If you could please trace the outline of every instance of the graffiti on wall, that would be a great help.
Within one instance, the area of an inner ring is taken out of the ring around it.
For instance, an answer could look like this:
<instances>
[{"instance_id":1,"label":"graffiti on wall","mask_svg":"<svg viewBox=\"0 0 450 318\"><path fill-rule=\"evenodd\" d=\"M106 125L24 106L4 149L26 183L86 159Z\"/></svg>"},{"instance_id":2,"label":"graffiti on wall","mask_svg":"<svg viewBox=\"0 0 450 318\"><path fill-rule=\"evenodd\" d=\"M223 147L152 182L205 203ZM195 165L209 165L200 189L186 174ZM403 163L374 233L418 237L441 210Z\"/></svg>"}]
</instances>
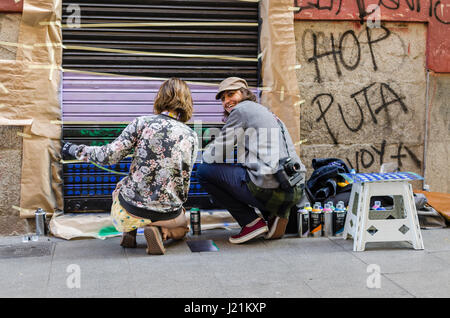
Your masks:
<instances>
[{"instance_id":1,"label":"graffiti on wall","mask_svg":"<svg viewBox=\"0 0 450 318\"><path fill-rule=\"evenodd\" d=\"M448 35L450 31L450 3L446 0L332 0L295 0L295 20L350 21L357 21L361 24L365 22L370 25L373 21L410 22L421 22L427 24L427 37L425 41L427 46L426 52L427 56L426 65L432 71L442 73L450 73L450 38Z\"/></svg>"},{"instance_id":2,"label":"graffiti on wall","mask_svg":"<svg viewBox=\"0 0 450 318\"><path fill-rule=\"evenodd\" d=\"M339 116L338 117L342 122L341 127L345 127L348 131L356 133L361 130L364 123L365 111L369 112L371 121L376 125L378 124L377 116L383 109L387 114L389 119L389 107L398 106L405 114L409 111L404 101L404 97L400 96L390 87L388 83L372 83L367 86L350 95L357 107L357 111L359 114L359 120L353 125L346 120L346 113L340 103L335 103L333 95L329 93L321 93L316 95L310 104L317 106L320 112L319 116L316 120L317 122L322 121L327 128L329 134L334 144L338 144L338 141L330 127L325 116L329 110L333 107L338 109ZM379 93L379 101L381 98L381 104L375 108L371 105L371 100L368 96L368 90L375 88ZM358 100L359 96L363 96L364 104L365 108Z\"/></svg>"},{"instance_id":3,"label":"graffiti on wall","mask_svg":"<svg viewBox=\"0 0 450 318\"><path fill-rule=\"evenodd\" d=\"M308 88L308 101L309 109L314 111L314 116L309 119L313 121L311 133L318 124L327 132L328 142L337 145L353 143L352 153L346 153L343 158L350 166L358 171L363 170L375 169L386 162L396 162L400 169L406 164L419 170L422 165L417 148L410 145L408 138L402 139L398 131L403 126L398 123L410 121L415 106L408 97L405 87L409 87L404 75L409 63L414 63L408 57L410 49L409 41L385 25L375 30L364 25L356 28L353 23L352 27L333 29L311 28L305 27L298 35L300 62L306 65L306 71L301 73ZM397 135L391 137L388 131L397 131ZM401 69L402 75L396 76L397 71ZM322 136L322 143L326 137Z\"/></svg>"},{"instance_id":4,"label":"graffiti on wall","mask_svg":"<svg viewBox=\"0 0 450 318\"><path fill-rule=\"evenodd\" d=\"M318 37L324 36L323 32L318 34L311 30L305 31L302 38L303 50L305 53L306 38L307 34L311 36L313 49L313 54L306 62L314 64L316 72L316 79L320 84L321 80L321 71L319 65L319 60L329 56L333 56L334 65L337 76L342 76L341 67L351 71L355 70L359 66L361 59L361 46L365 44L361 44L354 30L351 29L346 31L335 39L335 35L331 32L329 40L328 47L319 44ZM384 33L378 36L374 37L372 29L366 26L364 33L366 34L367 40L365 43L369 49L374 72L378 69L378 68L374 52L374 44L381 42L389 37L391 33L385 26L380 26ZM346 57L344 46L344 43L348 45L353 54L350 57Z\"/></svg>"},{"instance_id":5,"label":"graffiti on wall","mask_svg":"<svg viewBox=\"0 0 450 318\"><path fill-rule=\"evenodd\" d=\"M404 166L404 161L408 160L412 162L415 168L420 169L422 166L422 161L417 156L412 149L401 142L394 145L395 147L393 151L390 155L386 155L386 141L384 138L379 146L371 145L367 148L361 148L354 152L353 157L346 156L345 159L351 169L355 169L356 171L367 170L374 166L375 167L381 166L384 162L395 162L400 169Z\"/></svg>"},{"instance_id":6,"label":"graffiti on wall","mask_svg":"<svg viewBox=\"0 0 450 318\"><path fill-rule=\"evenodd\" d=\"M440 23L445 24L450 24L450 21L446 1L436 0L376 0L372 1L362 0L354 0L354 6L357 7L359 18L361 22L367 17L373 14L376 9L367 10L370 4L375 5L375 8L380 8L393 11L403 8L412 12L421 13L423 12ZM343 3L343 0L295 0L295 5L298 9L298 13L308 10L335 11L335 16L340 15Z\"/></svg>"}]
</instances>

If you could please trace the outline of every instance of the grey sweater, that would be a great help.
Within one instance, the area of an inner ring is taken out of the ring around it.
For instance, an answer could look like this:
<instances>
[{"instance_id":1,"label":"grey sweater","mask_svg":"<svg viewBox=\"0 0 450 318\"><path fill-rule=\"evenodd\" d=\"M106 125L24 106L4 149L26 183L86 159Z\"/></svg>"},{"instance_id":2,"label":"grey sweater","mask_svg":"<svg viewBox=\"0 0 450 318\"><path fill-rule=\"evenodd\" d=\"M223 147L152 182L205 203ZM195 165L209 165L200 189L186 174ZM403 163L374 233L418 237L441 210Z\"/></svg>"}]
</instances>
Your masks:
<instances>
[{"instance_id":1,"label":"grey sweater","mask_svg":"<svg viewBox=\"0 0 450 318\"><path fill-rule=\"evenodd\" d=\"M279 159L287 157L291 157L293 161L298 162L301 166L300 170L304 175L306 170L300 159L296 153L292 140L286 127L269 109L262 105L251 101L243 101L234 107L230 113L224 126L214 141L207 146L203 152L203 162L208 163L221 163L230 162L229 158L233 158L234 146L237 146L237 158L239 163L246 167L252 182L256 185L262 188L278 188L279 184L274 175L279 167ZM281 127L284 129L284 140Z\"/></svg>"}]
</instances>

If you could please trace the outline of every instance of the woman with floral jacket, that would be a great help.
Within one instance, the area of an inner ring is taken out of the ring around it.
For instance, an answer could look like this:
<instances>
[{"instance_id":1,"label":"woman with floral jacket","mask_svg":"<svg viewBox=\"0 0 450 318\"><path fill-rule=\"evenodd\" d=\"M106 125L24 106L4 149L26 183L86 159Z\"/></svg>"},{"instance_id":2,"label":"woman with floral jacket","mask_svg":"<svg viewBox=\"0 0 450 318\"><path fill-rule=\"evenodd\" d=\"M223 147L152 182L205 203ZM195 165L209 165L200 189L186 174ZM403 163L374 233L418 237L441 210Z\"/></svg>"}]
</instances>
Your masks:
<instances>
[{"instance_id":1,"label":"woman with floral jacket","mask_svg":"<svg viewBox=\"0 0 450 318\"><path fill-rule=\"evenodd\" d=\"M136 247L136 236L137 228L144 227L144 235L147 241L147 254L164 254L165 249L162 241L169 238L180 239L184 237L188 230L183 203L187 200L192 169L197 156L198 146L198 138L196 133L184 123L192 117L193 105L190 90L185 82L176 78L171 78L163 83L159 90L154 103L154 115L139 117L135 119L126 127L118 138L111 143L103 146L90 146L65 143L62 150L63 155L69 155L84 161L90 161L104 165L109 165L117 163L129 154L134 152L129 174L118 183L113 195L113 201L111 212L113 223L117 230L124 233L120 244L124 247Z\"/></svg>"}]
</instances>

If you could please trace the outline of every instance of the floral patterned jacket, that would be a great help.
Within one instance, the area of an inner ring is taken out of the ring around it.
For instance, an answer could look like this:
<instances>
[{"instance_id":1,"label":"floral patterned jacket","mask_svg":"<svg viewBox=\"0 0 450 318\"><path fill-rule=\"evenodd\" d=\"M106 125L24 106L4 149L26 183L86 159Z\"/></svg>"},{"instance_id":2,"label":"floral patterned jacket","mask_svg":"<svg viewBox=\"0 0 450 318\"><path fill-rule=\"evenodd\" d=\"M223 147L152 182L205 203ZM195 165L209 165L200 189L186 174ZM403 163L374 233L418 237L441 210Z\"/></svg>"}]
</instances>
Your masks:
<instances>
[{"instance_id":1,"label":"floral patterned jacket","mask_svg":"<svg viewBox=\"0 0 450 318\"><path fill-rule=\"evenodd\" d=\"M109 144L102 146L91 146L81 145L76 154L77 159L85 161L91 161L104 165L116 164L134 150L134 157L130 169L129 174L118 183L115 192L119 191L120 196L130 206L136 207L140 210L150 210L149 213L156 212L167 214L181 208L183 203L187 200L190 182L190 176L198 153L198 138L196 133L184 123L165 115L151 115L136 118L124 129L119 137ZM127 211L136 215L133 211Z\"/></svg>"}]
</instances>

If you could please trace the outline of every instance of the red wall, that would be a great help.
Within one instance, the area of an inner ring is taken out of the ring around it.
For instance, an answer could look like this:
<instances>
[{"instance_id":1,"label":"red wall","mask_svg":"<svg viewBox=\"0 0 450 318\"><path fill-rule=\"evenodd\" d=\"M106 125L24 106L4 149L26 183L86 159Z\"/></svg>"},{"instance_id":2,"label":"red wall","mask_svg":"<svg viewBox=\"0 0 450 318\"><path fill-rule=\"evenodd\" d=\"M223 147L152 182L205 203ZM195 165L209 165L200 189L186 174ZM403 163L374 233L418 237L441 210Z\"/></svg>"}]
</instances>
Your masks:
<instances>
[{"instance_id":1,"label":"red wall","mask_svg":"<svg viewBox=\"0 0 450 318\"><path fill-rule=\"evenodd\" d=\"M23 8L23 1L21 0L16 3L16 1L14 0L0 0L0 12L22 12Z\"/></svg>"},{"instance_id":2,"label":"red wall","mask_svg":"<svg viewBox=\"0 0 450 318\"><path fill-rule=\"evenodd\" d=\"M293 16L297 20L353 20L361 21L371 17L370 12L366 12L367 6L371 4L376 4L380 6L381 20L384 21L407 22L421 22L428 23L427 42L427 67L435 72L444 73L450 73L450 0L294 0L294 6L301 9Z\"/></svg>"}]
</instances>

